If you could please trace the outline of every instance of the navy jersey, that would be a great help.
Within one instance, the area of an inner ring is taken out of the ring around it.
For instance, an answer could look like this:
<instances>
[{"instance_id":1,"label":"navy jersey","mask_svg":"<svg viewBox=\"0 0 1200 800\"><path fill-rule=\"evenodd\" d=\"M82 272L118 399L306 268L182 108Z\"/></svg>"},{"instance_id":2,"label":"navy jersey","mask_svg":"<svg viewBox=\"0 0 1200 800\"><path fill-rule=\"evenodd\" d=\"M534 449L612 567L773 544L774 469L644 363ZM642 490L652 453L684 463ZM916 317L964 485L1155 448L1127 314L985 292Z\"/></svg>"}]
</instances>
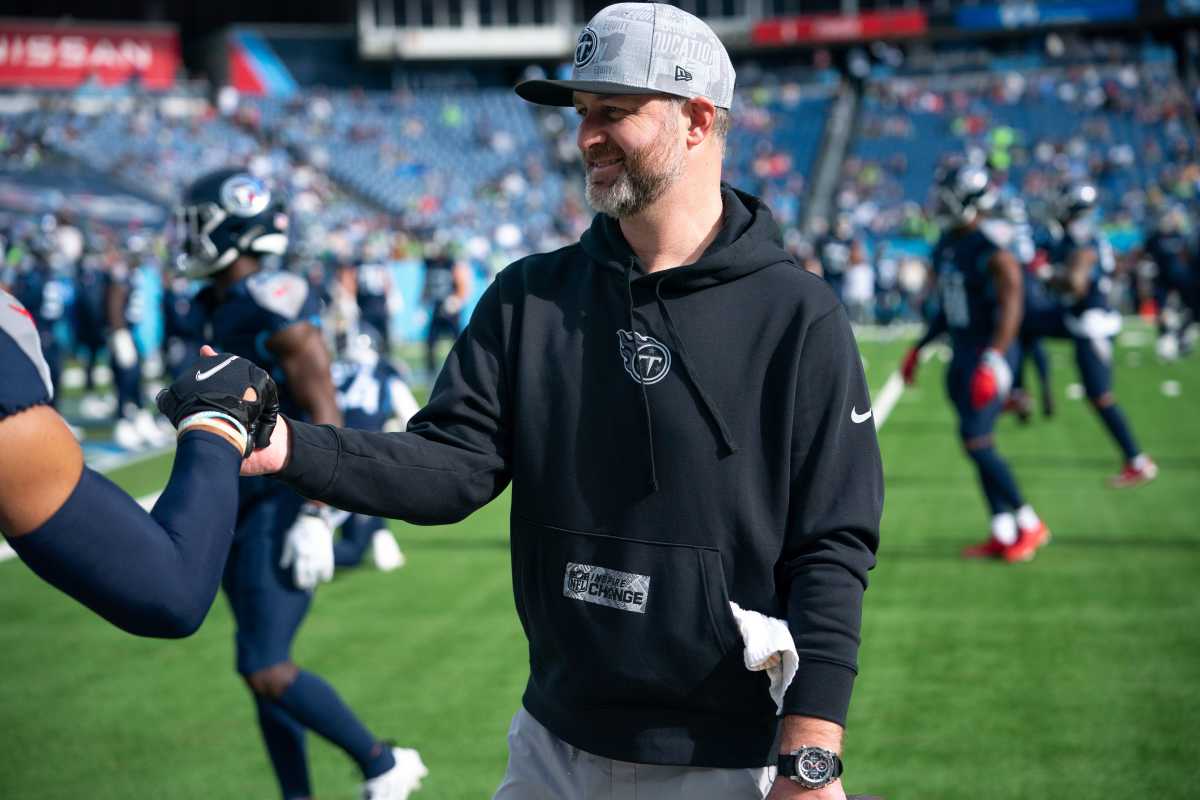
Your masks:
<instances>
[{"instance_id":1,"label":"navy jersey","mask_svg":"<svg viewBox=\"0 0 1200 800\"><path fill-rule=\"evenodd\" d=\"M816 251L824 273L828 277L835 279L841 278L848 269L853 243L853 239L845 239L831 235L823 237L817 242Z\"/></svg>"},{"instance_id":2,"label":"navy jersey","mask_svg":"<svg viewBox=\"0 0 1200 800\"><path fill-rule=\"evenodd\" d=\"M1080 299L1065 299L1064 303L1074 313L1078 314L1090 309L1109 309L1109 298L1116 266L1116 259L1110 244L1104 236L1098 233L1073 233L1068 230L1059 230L1051 242L1048 252L1049 260L1056 270L1065 270L1070 260L1078 251L1092 247L1097 255L1089 276L1085 295Z\"/></svg>"},{"instance_id":3,"label":"navy jersey","mask_svg":"<svg viewBox=\"0 0 1200 800\"><path fill-rule=\"evenodd\" d=\"M50 331L58 321L65 316L69 292L63 282L58 279L47 264L37 264L18 271L13 286L13 293L16 298L31 315L38 329L44 332Z\"/></svg>"},{"instance_id":4,"label":"navy jersey","mask_svg":"<svg viewBox=\"0 0 1200 800\"><path fill-rule=\"evenodd\" d=\"M1190 244L1187 236L1179 232L1155 232L1148 237L1144 246L1145 253L1153 260L1157 268L1157 281L1162 285L1173 287L1186 284L1190 273Z\"/></svg>"},{"instance_id":5,"label":"navy jersey","mask_svg":"<svg viewBox=\"0 0 1200 800\"><path fill-rule=\"evenodd\" d=\"M304 277L289 272L258 272L230 286L223 302L216 304L211 293L205 292L202 300L208 308L212 342L219 352L226 352L252 360L270 373L279 386L281 410L290 415L304 418L289 391L284 373L275 355L266 347L266 342L276 334L293 325L305 322L319 325L319 304Z\"/></svg>"},{"instance_id":6,"label":"navy jersey","mask_svg":"<svg viewBox=\"0 0 1200 800\"><path fill-rule=\"evenodd\" d=\"M426 269L424 295L424 299L432 305L436 316L446 316L445 307L445 301L456 293L454 274L454 261L447 258L429 258L426 262Z\"/></svg>"},{"instance_id":7,"label":"navy jersey","mask_svg":"<svg viewBox=\"0 0 1200 800\"><path fill-rule=\"evenodd\" d=\"M191 341L201 341L204 337L204 320L202 310L197 302L191 284L186 278L176 277L164 282L162 289L162 312L164 337L181 339Z\"/></svg>"},{"instance_id":8,"label":"navy jersey","mask_svg":"<svg viewBox=\"0 0 1200 800\"><path fill-rule=\"evenodd\" d=\"M998 306L993 277L988 264L1001 247L981 226L967 231L951 231L943 234L933 249L931 261L937 282L940 303L953 344L976 347L989 342L994 333Z\"/></svg>"},{"instance_id":9,"label":"navy jersey","mask_svg":"<svg viewBox=\"0 0 1200 800\"><path fill-rule=\"evenodd\" d=\"M109 267L105 274L107 290L122 290L123 298L121 310L121 322L128 327L136 327L146 316L146 298L138 273L125 262L117 262Z\"/></svg>"},{"instance_id":10,"label":"navy jersey","mask_svg":"<svg viewBox=\"0 0 1200 800\"><path fill-rule=\"evenodd\" d=\"M396 414L391 391L391 382L401 380L398 371L381 358L374 365L346 360L337 360L332 366L332 379L337 392L337 400L346 427L372 431L382 431L386 422Z\"/></svg>"},{"instance_id":11,"label":"navy jersey","mask_svg":"<svg viewBox=\"0 0 1200 800\"><path fill-rule=\"evenodd\" d=\"M0 419L36 405L50 404L53 394L50 371L41 351L40 336L31 313L12 295L0 289L0 376Z\"/></svg>"},{"instance_id":12,"label":"navy jersey","mask_svg":"<svg viewBox=\"0 0 1200 800\"><path fill-rule=\"evenodd\" d=\"M389 283L388 267L381 264L363 264L357 269L356 292L356 301L363 315L370 318L379 318L388 316L387 306Z\"/></svg>"},{"instance_id":13,"label":"navy jersey","mask_svg":"<svg viewBox=\"0 0 1200 800\"><path fill-rule=\"evenodd\" d=\"M89 343L103 343L107 324L105 294L108 280L105 271L95 258L85 258L75 277L75 291L74 306L77 334L82 341Z\"/></svg>"}]
</instances>

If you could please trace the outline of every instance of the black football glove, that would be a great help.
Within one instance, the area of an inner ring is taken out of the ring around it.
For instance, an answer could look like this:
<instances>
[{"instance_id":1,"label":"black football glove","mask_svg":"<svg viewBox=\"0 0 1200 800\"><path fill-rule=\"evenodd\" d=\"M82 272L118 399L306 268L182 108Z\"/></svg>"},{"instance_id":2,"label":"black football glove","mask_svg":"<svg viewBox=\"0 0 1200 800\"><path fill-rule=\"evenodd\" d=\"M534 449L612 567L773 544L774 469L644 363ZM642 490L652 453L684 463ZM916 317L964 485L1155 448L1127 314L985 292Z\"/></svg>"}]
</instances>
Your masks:
<instances>
[{"instance_id":1,"label":"black football glove","mask_svg":"<svg viewBox=\"0 0 1200 800\"><path fill-rule=\"evenodd\" d=\"M248 436L243 457L248 457L254 449L267 447L276 422L279 408L277 387L267 372L248 360L227 353L214 356L203 357L184 375L156 396L156 406L177 428L182 421L200 412L218 412L234 419L242 426ZM243 399L246 388L253 388L258 399L251 401Z\"/></svg>"}]
</instances>

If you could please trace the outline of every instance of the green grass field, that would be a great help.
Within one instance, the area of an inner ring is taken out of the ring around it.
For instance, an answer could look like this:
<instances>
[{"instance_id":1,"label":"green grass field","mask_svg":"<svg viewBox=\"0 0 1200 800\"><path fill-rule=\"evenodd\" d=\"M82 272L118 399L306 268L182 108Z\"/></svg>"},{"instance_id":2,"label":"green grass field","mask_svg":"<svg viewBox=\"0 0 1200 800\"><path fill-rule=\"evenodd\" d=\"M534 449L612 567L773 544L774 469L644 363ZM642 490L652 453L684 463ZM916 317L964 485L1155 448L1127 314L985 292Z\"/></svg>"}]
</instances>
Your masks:
<instances>
[{"instance_id":1,"label":"green grass field","mask_svg":"<svg viewBox=\"0 0 1200 800\"><path fill-rule=\"evenodd\" d=\"M1023 427L1003 419L998 438L1026 493L1054 530L1054 541L1029 565L962 562L957 551L985 535L987 518L973 476L958 449L936 359L924 365L919 386L903 395L881 432L888 491L879 564L867 596L861 665L847 738L848 790L901 798L1195 798L1200 777L1200 502L1200 359L1159 365L1148 342L1119 351L1118 393L1139 437L1162 469L1150 486L1117 493L1103 484L1119 465L1115 449L1082 401L1067 399L1066 387L1075 380L1068 350L1053 347L1058 415ZM119 633L42 584L17 562L0 565L0 797L9 800L184 798L215 800L275 797L275 789L246 691L234 674L230 616L222 598L198 635L182 642L144 642ZM506 759L505 733L527 675L526 654L511 597L504 498L460 524L440 529L395 525L410 564L389 576L366 569L345 574L321 590L297 643L297 661L329 679L377 732L420 749L431 773L418 799L490 798ZM315 787L324 800L355 798L356 770L340 753L314 737L310 746ZM112 475L136 496L161 488L170 460L160 458ZM899 359L903 343L863 342L871 385L878 391ZM1164 395L1163 382L1178 381L1179 396Z\"/></svg>"}]
</instances>

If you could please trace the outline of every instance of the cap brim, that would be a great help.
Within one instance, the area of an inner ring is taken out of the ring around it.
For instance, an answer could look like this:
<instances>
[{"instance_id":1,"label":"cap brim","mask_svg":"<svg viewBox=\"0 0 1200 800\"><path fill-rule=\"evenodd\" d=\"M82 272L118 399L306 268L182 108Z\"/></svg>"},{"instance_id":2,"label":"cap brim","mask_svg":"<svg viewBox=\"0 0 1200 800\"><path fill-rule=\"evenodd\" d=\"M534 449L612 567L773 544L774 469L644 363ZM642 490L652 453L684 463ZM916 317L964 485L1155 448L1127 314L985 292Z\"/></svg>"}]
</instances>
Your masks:
<instances>
[{"instance_id":1,"label":"cap brim","mask_svg":"<svg viewBox=\"0 0 1200 800\"><path fill-rule=\"evenodd\" d=\"M573 92L579 92L607 95L645 95L666 94L660 90L629 86L617 83L599 81L538 79L523 81L515 87L516 93L525 100L536 104L553 106L568 107L574 104Z\"/></svg>"}]
</instances>

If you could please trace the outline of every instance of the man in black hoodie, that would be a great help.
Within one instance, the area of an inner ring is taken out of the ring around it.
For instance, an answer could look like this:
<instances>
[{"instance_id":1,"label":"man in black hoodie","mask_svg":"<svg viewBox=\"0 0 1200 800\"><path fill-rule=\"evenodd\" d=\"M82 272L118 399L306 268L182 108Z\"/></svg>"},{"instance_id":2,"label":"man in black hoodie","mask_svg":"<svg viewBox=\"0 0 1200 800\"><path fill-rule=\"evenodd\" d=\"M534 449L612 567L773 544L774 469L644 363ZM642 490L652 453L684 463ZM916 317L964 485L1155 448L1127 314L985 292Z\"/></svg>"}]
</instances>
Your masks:
<instances>
[{"instance_id":1,"label":"man in black hoodie","mask_svg":"<svg viewBox=\"0 0 1200 800\"><path fill-rule=\"evenodd\" d=\"M434 525L458 521L512 485L511 544L516 609L529 640L531 676L510 735L510 763L497 797L510 800L628 797L681 798L842 798L840 744L857 662L862 597L877 545L882 502L881 462L860 358L844 310L823 281L799 268L782 247L779 229L762 202L719 182L735 73L719 40L701 20L665 4L622 3L602 10L579 37L573 81L526 81L516 91L533 102L575 105L590 202L601 212L579 243L512 263L488 288L437 379L429 402L404 433L384 434L310 425L282 417L270 447L253 456L247 471L275 475L305 495L351 511ZM786 622L798 658L795 679L775 703L767 673L747 670L733 604Z\"/></svg>"}]
</instances>

